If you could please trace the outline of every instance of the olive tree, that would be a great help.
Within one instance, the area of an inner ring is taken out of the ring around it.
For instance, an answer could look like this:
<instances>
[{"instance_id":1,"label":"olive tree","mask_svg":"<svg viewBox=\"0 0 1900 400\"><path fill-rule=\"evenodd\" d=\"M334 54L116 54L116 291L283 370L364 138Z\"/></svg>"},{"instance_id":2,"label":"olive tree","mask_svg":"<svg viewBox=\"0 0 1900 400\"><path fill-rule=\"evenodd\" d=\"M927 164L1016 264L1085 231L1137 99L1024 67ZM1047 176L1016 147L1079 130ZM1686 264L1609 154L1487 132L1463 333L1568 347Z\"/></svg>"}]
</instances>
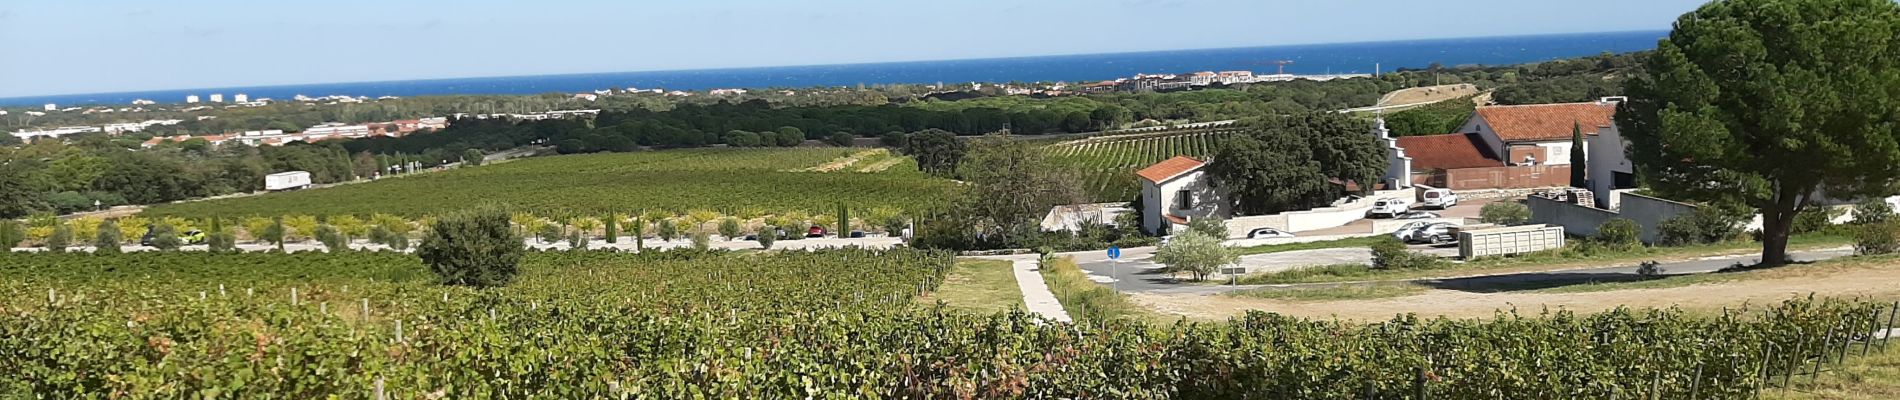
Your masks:
<instances>
[{"instance_id":1,"label":"olive tree","mask_svg":"<svg viewBox=\"0 0 1900 400\"><path fill-rule=\"evenodd\" d=\"M1219 239L1194 230L1189 231L1173 236L1169 243L1156 250L1154 260L1166 266L1166 270L1171 273L1188 272L1197 280L1201 280L1221 267L1238 263L1238 255L1223 245Z\"/></svg>"},{"instance_id":2,"label":"olive tree","mask_svg":"<svg viewBox=\"0 0 1900 400\"><path fill-rule=\"evenodd\" d=\"M525 251L525 242L510 226L509 214L497 207L488 206L449 214L436 220L415 253L427 264L443 284L479 287L493 287L506 285L517 273L519 263Z\"/></svg>"}]
</instances>

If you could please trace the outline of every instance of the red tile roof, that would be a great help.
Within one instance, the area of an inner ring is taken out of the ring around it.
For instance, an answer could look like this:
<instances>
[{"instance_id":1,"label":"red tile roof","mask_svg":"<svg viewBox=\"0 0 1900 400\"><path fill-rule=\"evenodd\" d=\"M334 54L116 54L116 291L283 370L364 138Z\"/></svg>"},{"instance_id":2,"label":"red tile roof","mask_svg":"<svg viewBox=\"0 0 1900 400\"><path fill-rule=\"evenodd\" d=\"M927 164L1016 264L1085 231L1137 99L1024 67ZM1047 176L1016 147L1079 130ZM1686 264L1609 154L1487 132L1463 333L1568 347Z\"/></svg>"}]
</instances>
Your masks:
<instances>
[{"instance_id":1,"label":"red tile roof","mask_svg":"<svg viewBox=\"0 0 1900 400\"><path fill-rule=\"evenodd\" d=\"M1177 156L1142 169L1136 172L1138 176L1151 182L1160 183L1174 178L1180 175L1200 168L1204 163L1191 157Z\"/></svg>"},{"instance_id":2,"label":"red tile roof","mask_svg":"<svg viewBox=\"0 0 1900 400\"><path fill-rule=\"evenodd\" d=\"M1174 224L1183 225L1189 224L1188 220L1182 217L1174 215L1169 214L1164 216L1164 220L1165 219Z\"/></svg>"},{"instance_id":3,"label":"red tile roof","mask_svg":"<svg viewBox=\"0 0 1900 400\"><path fill-rule=\"evenodd\" d=\"M1571 138L1573 126L1580 123L1585 135L1594 135L1598 127L1612 125L1616 104L1612 103L1579 103L1551 104L1477 107L1476 114L1494 130L1498 137L1506 141L1534 141L1567 140Z\"/></svg>"},{"instance_id":4,"label":"red tile roof","mask_svg":"<svg viewBox=\"0 0 1900 400\"><path fill-rule=\"evenodd\" d=\"M1412 158L1412 169L1417 170L1443 170L1478 167L1493 167L1505 165L1474 132L1467 134L1449 134L1399 137L1396 144L1405 151L1405 155Z\"/></svg>"}]
</instances>

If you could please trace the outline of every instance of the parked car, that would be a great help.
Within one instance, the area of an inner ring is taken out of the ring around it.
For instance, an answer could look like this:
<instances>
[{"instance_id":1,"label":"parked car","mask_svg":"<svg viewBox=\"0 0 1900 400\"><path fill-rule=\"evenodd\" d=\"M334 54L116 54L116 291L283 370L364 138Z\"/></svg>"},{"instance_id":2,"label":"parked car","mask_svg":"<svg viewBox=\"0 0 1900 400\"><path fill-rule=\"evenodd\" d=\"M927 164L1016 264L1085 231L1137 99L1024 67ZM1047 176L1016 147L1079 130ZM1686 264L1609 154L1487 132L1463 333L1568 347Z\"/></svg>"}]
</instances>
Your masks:
<instances>
[{"instance_id":1,"label":"parked car","mask_svg":"<svg viewBox=\"0 0 1900 400\"><path fill-rule=\"evenodd\" d=\"M1284 238L1296 237L1294 234L1286 232L1273 228L1264 228L1257 228L1250 231L1247 236L1250 239Z\"/></svg>"},{"instance_id":2,"label":"parked car","mask_svg":"<svg viewBox=\"0 0 1900 400\"><path fill-rule=\"evenodd\" d=\"M809 228L806 234L806 238L821 238L827 235L828 231L823 227L814 225Z\"/></svg>"},{"instance_id":3,"label":"parked car","mask_svg":"<svg viewBox=\"0 0 1900 400\"><path fill-rule=\"evenodd\" d=\"M1375 202L1372 208L1367 212L1368 217L1377 218L1387 218L1397 216L1410 210L1410 201L1403 199L1382 199Z\"/></svg>"},{"instance_id":4,"label":"parked car","mask_svg":"<svg viewBox=\"0 0 1900 400\"><path fill-rule=\"evenodd\" d=\"M1440 215L1436 213L1419 211L1410 211L1408 212L1402 213L1393 217L1395 219L1407 220L1408 219L1431 219L1440 218Z\"/></svg>"},{"instance_id":5,"label":"parked car","mask_svg":"<svg viewBox=\"0 0 1900 400\"><path fill-rule=\"evenodd\" d=\"M1391 237L1396 240L1403 242L1406 242L1410 240L1410 235L1419 228L1432 224L1431 222L1420 221L1408 223L1395 230L1391 233Z\"/></svg>"},{"instance_id":6,"label":"parked car","mask_svg":"<svg viewBox=\"0 0 1900 400\"><path fill-rule=\"evenodd\" d=\"M1423 199L1421 206L1434 208L1443 210L1457 205L1459 199L1458 195L1447 189L1432 189L1427 191L1422 195Z\"/></svg>"},{"instance_id":7,"label":"parked car","mask_svg":"<svg viewBox=\"0 0 1900 400\"><path fill-rule=\"evenodd\" d=\"M851 238L862 238L866 237L866 232L859 230L853 230L847 235Z\"/></svg>"},{"instance_id":8,"label":"parked car","mask_svg":"<svg viewBox=\"0 0 1900 400\"><path fill-rule=\"evenodd\" d=\"M1413 229L1401 240L1407 244L1427 243L1436 245L1456 242L1456 238L1453 234L1453 229L1455 226L1449 223L1431 223Z\"/></svg>"}]
</instances>

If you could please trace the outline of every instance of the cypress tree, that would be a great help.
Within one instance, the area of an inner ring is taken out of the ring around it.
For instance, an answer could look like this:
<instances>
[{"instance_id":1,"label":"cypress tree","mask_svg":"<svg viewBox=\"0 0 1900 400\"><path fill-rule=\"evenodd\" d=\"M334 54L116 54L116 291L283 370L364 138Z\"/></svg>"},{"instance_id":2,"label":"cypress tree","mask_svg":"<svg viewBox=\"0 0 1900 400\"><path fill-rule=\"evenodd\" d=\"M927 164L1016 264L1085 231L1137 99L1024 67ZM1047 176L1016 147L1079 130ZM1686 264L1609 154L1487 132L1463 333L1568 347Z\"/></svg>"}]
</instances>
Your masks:
<instances>
[{"instance_id":1,"label":"cypress tree","mask_svg":"<svg viewBox=\"0 0 1900 400\"><path fill-rule=\"evenodd\" d=\"M1579 123L1573 121L1573 131L1572 146L1570 150L1570 186L1580 188L1584 188L1588 187L1586 180L1586 166L1587 158L1585 154L1585 146Z\"/></svg>"}]
</instances>

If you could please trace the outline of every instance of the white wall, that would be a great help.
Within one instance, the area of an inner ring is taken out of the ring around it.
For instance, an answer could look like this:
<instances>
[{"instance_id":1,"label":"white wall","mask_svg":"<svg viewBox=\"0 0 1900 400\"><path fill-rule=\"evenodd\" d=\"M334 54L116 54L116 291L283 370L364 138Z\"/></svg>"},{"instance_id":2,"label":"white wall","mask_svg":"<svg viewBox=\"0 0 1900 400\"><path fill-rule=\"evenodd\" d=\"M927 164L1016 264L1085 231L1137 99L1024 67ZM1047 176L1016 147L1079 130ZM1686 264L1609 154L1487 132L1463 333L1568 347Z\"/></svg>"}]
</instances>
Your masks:
<instances>
[{"instance_id":1,"label":"white wall","mask_svg":"<svg viewBox=\"0 0 1900 400\"><path fill-rule=\"evenodd\" d=\"M1620 134L1619 128L1613 126L1599 127L1595 136L1586 137L1587 166L1586 170L1589 189L1595 194L1598 204L1615 204L1611 199L1611 194L1614 190L1616 172L1633 173L1633 165L1629 160L1627 154L1627 146Z\"/></svg>"},{"instance_id":2,"label":"white wall","mask_svg":"<svg viewBox=\"0 0 1900 400\"><path fill-rule=\"evenodd\" d=\"M1300 211L1293 211L1270 215L1239 217L1233 218L1227 221L1230 237L1240 237L1255 228L1268 227L1290 232L1297 232L1339 227L1364 218L1367 209L1379 199L1400 198L1409 200L1415 196L1414 190L1390 190L1376 192L1372 195L1355 202L1335 207L1324 207Z\"/></svg>"},{"instance_id":3,"label":"white wall","mask_svg":"<svg viewBox=\"0 0 1900 400\"><path fill-rule=\"evenodd\" d=\"M1205 172L1197 169L1156 185L1144 179L1142 197L1144 210L1143 223L1143 230L1153 234L1168 224L1162 215L1172 215L1182 217L1191 221L1202 218L1214 218L1225 219L1232 214L1225 198L1208 185L1209 177ZM1176 201L1176 193L1183 190L1191 191L1193 200L1190 208L1181 208Z\"/></svg>"}]
</instances>

